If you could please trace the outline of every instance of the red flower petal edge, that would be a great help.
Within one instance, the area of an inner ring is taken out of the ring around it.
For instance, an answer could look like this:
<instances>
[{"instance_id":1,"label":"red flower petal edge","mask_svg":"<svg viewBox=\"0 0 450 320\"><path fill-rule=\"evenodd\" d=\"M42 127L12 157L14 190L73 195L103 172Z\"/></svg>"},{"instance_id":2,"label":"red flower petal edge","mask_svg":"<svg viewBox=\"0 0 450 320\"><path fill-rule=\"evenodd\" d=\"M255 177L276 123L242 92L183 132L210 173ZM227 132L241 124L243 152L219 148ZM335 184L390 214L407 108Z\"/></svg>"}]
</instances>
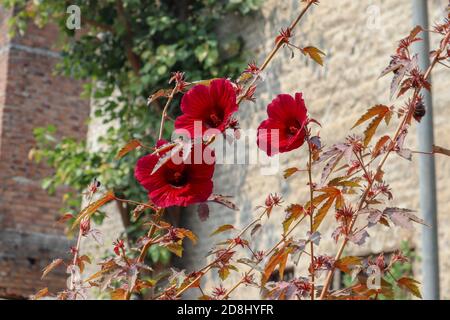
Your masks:
<instances>
[{"instance_id":1,"label":"red flower petal edge","mask_svg":"<svg viewBox=\"0 0 450 320\"><path fill-rule=\"evenodd\" d=\"M164 208L174 206L187 206L192 204L206 201L211 194L213 189L213 184L212 179L214 171L215 160L213 151L207 147L202 146L201 148L193 147L188 157L188 161L181 162L173 156L156 171L152 174L154 168L160 158L164 154L156 155L147 155L139 159L135 168L135 177L142 186L147 189L149 198L153 203L159 207ZM203 154L211 156L204 159ZM198 159L201 161L195 161L200 156L199 152L203 155Z\"/></svg>"},{"instance_id":2,"label":"red flower petal edge","mask_svg":"<svg viewBox=\"0 0 450 320\"><path fill-rule=\"evenodd\" d=\"M180 128L188 131L192 138L202 136L207 129L216 129L222 132L226 129L233 113L238 110L238 106L236 102L236 92L231 82L226 79L216 79L211 82L209 86L201 85L197 85L190 89L183 97L181 101L181 109L183 114L176 119L175 124L175 129L179 132ZM200 128L194 133L194 125L197 121Z\"/></svg>"},{"instance_id":3,"label":"red flower petal edge","mask_svg":"<svg viewBox=\"0 0 450 320\"><path fill-rule=\"evenodd\" d=\"M307 110L301 93L296 93L294 97L287 94L280 94L268 105L267 110L268 118L262 122L258 128L257 137L257 143L259 148L264 151L270 156L280 153L287 152L300 147L305 141L307 117Z\"/></svg>"}]
</instances>

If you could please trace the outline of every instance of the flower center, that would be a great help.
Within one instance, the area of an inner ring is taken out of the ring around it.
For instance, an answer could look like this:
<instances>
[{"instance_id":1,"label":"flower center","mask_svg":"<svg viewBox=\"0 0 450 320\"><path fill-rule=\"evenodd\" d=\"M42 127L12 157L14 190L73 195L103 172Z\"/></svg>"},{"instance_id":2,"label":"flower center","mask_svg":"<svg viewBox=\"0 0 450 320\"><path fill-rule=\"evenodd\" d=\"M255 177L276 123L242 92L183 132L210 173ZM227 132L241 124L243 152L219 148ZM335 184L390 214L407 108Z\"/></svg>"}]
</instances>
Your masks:
<instances>
[{"instance_id":1,"label":"flower center","mask_svg":"<svg viewBox=\"0 0 450 320\"><path fill-rule=\"evenodd\" d=\"M221 124L222 120L220 118L216 113L212 113L209 117L210 122L209 120L210 127L217 127Z\"/></svg>"},{"instance_id":2,"label":"flower center","mask_svg":"<svg viewBox=\"0 0 450 320\"><path fill-rule=\"evenodd\" d=\"M176 172L172 172L167 176L167 180L172 186L179 187L180 187L186 184L187 181L186 176L183 171L174 171Z\"/></svg>"},{"instance_id":3,"label":"flower center","mask_svg":"<svg viewBox=\"0 0 450 320\"><path fill-rule=\"evenodd\" d=\"M288 132L292 135L296 135L299 130L300 129L295 126L291 126L288 128Z\"/></svg>"}]
</instances>

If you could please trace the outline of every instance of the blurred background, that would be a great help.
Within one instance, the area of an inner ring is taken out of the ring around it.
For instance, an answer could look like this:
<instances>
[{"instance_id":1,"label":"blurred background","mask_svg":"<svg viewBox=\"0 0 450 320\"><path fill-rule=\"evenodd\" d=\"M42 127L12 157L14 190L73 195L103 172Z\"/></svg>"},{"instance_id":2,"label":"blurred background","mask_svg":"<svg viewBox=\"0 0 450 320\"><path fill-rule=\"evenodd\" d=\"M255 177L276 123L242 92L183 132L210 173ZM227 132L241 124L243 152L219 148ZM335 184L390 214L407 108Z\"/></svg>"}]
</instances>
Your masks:
<instances>
[{"instance_id":1,"label":"blurred background","mask_svg":"<svg viewBox=\"0 0 450 320\"><path fill-rule=\"evenodd\" d=\"M188 81L221 77L236 78L251 60L261 63L272 47L280 29L287 26L302 8L299 0L183 0L46 1L0 0L0 298L27 298L43 287L58 290L64 287L68 275L61 268L40 281L42 269L57 257L67 257L74 240L68 229L55 222L66 212L77 213L83 202L82 193L95 178L121 198L146 201L146 193L133 178L134 163L145 151L136 151L119 160L114 159L118 149L134 137L152 146L157 135L162 107L157 101L147 106L147 97L159 89L167 87L171 72L184 71ZM266 115L265 107L276 94L302 92L311 115L322 123L321 136L326 145L343 141L354 123L367 108L376 104L393 104L389 99L390 78L377 78L388 64L397 44L417 23L412 21L422 14L432 25L447 15L448 0L411 1L365 0L323 1L307 14L294 34L293 43L318 47L326 53L324 68L298 53L292 59L290 50L284 50L271 64L256 94L257 103L243 102L237 115L242 128L256 128ZM280 171L278 175L262 176L257 165L217 165L214 192L233 196L239 212L222 206L210 205L209 219L201 222L196 206L184 209L171 209L171 222L193 230L201 239L196 246L187 246L181 259L175 258L164 248L151 248L147 260L157 272L175 267L190 271L205 265L211 245L210 232L225 223L243 227L253 219L256 206L263 204L267 194L276 192L284 197L285 204L305 202L309 196L304 179L299 175L288 180L283 179L282 170L306 163L305 149L280 156ZM401 249L411 262L395 271L396 275L428 279L425 298L450 298L450 250L450 160L436 156L438 246L423 248L420 227L413 230L379 227L371 228L369 241L362 247L348 247L346 254L369 256ZM103 235L103 245L91 240L82 242L82 251L93 259L88 269L95 270L97 262L112 254L112 241L125 237L130 245L144 233L145 217L134 217L132 207L113 202L94 215L94 222ZM411 162L394 155L386 167L385 176L393 191L395 197L388 205L420 211L419 162L415 155ZM450 125L446 111L450 101L450 79L444 67L437 67L432 76L435 144L449 148ZM281 208L264 227L258 238L256 251L270 248L280 238L283 213ZM322 224L322 240L319 254L333 254L338 248L330 236L333 230L332 216ZM233 298L259 298L258 289L242 287ZM287 267L286 278L304 274L305 264L296 265L290 262ZM414 150L420 150L414 125L406 143ZM351 280L337 273L333 286L338 288ZM206 278L206 288L220 282L215 272ZM399 290L394 293L396 299L409 299L408 293ZM175 118L179 114L178 103L173 103L170 115ZM439 38L430 34L430 47L437 47ZM234 283L241 274L234 272L225 283ZM190 289L185 297L194 299L200 293ZM171 134L172 123L168 122L165 129L166 138ZM424 260L432 274L424 278ZM430 251L439 252L439 264ZM297 235L304 236L307 231L300 228Z\"/></svg>"}]
</instances>

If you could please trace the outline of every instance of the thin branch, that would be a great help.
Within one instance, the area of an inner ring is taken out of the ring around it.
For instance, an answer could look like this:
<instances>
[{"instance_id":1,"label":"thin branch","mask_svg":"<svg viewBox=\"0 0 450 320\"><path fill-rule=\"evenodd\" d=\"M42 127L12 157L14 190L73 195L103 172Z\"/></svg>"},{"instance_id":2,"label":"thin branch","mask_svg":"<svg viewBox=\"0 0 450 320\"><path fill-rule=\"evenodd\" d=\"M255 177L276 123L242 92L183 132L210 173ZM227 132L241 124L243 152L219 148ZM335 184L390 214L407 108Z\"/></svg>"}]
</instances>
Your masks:
<instances>
[{"instance_id":1,"label":"thin branch","mask_svg":"<svg viewBox=\"0 0 450 320\"><path fill-rule=\"evenodd\" d=\"M162 112L158 140L162 139L163 135L165 121L167 117L167 112L170 105L174 97L174 96L178 89L176 85L175 86L173 90L172 90L164 107Z\"/></svg>"},{"instance_id":2,"label":"thin branch","mask_svg":"<svg viewBox=\"0 0 450 320\"><path fill-rule=\"evenodd\" d=\"M403 118L396 130L394 137L391 141L396 141L400 135L404 127L407 122L411 117L413 112L414 112L413 108L410 108ZM328 273L319 299L324 299L328 292L328 290L332 280L335 268L333 267ZM424 79L427 79L430 75L432 70L439 60L441 54L445 49L446 47L438 49L434 58L424 75ZM361 210L364 204L372 186L375 179L371 179L368 183L367 187L364 192L359 203L357 213ZM377 167L376 172L377 173L381 171L386 161L390 154L393 150L393 148L389 148L380 162ZM348 238L345 238L339 248L337 253L335 257L335 261L340 259L346 246L348 242ZM415 100L419 95L422 88L418 86L415 90L413 94L412 101L416 101ZM358 215L355 216L350 225L350 230L352 230L356 222ZM445 38L443 42L443 46L446 46L450 37L450 33L448 33Z\"/></svg>"},{"instance_id":3,"label":"thin branch","mask_svg":"<svg viewBox=\"0 0 450 320\"><path fill-rule=\"evenodd\" d=\"M307 144L308 143L309 158L308 165L309 193L310 191L310 206L309 211L310 223L309 228L310 226L310 235L313 231L313 219L314 207L313 203L314 195L314 187L312 177L312 153L311 144L308 138ZM310 252L311 264L310 268L311 278L311 293L310 291L311 300L314 300L315 287L314 284L315 280L314 259L314 244L311 240L310 245Z\"/></svg>"}]
</instances>

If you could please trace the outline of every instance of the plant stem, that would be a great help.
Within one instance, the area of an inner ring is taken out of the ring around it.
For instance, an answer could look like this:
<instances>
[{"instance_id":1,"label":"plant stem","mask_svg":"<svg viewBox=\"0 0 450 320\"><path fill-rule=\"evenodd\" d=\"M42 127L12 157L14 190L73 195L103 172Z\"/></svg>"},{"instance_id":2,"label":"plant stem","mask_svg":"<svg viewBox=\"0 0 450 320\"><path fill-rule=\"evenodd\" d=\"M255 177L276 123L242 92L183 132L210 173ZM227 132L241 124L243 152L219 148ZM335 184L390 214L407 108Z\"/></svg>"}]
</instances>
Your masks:
<instances>
[{"instance_id":1,"label":"plant stem","mask_svg":"<svg viewBox=\"0 0 450 320\"><path fill-rule=\"evenodd\" d=\"M432 70L439 60L441 53L445 51L445 48L448 42L450 37L450 33L448 33L444 39L442 43L442 47L438 49L434 58L424 75L425 81L430 75ZM392 146L398 138L402 131L405 125L411 117L413 112L414 112L413 108L409 108L408 112L404 116L398 127L392 140L391 146ZM332 280L335 268L333 267L328 273L319 299L324 299L328 292L328 290ZM374 178L367 182L369 183L363 194L360 201L357 212L361 210L366 200L368 194L373 184ZM378 165L376 171L376 173L380 172L390 154L394 148L390 147ZM348 242L346 237L339 248L337 253L335 257L335 261L340 259L345 248ZM415 100L419 95L422 88L418 86L415 90L412 97L412 101L416 101ZM358 214L356 214L350 225L350 231L352 231L357 219Z\"/></svg>"},{"instance_id":2,"label":"plant stem","mask_svg":"<svg viewBox=\"0 0 450 320\"><path fill-rule=\"evenodd\" d=\"M147 234L147 236L150 240L143 246L140 252L140 254L137 261L139 263L143 263L145 259L146 255L148 251L152 245L158 243L159 239L161 238L152 239L156 231L156 226L152 225L149 230ZM156 213L157 217L155 219L158 223L162 217L164 213L165 209L159 209ZM124 299L129 300L131 297L132 292L134 285L133 283L133 287L129 288Z\"/></svg>"},{"instance_id":3,"label":"plant stem","mask_svg":"<svg viewBox=\"0 0 450 320\"><path fill-rule=\"evenodd\" d=\"M275 56L279 50L285 43L283 39L279 39L272 50L259 68L260 73L261 72L265 70ZM291 24L289 27L289 30L293 31L297 25L302 18L313 3L314 2L310 0L293 22ZM255 86L255 84L259 77L257 75L251 82L248 86L244 94L240 96L236 104L240 104L247 95L251 89L254 84Z\"/></svg>"},{"instance_id":4,"label":"plant stem","mask_svg":"<svg viewBox=\"0 0 450 320\"><path fill-rule=\"evenodd\" d=\"M310 194L310 206L309 210L310 224L310 236L313 232L313 219L314 207L313 203L314 193L314 187L312 177L312 155L311 144L308 139L307 143L308 143L309 158L308 167L309 188ZM310 291L311 300L314 300L315 289L314 280L315 282L314 257L314 244L311 240L310 245L310 253L311 263L310 267L311 279L311 293Z\"/></svg>"},{"instance_id":5,"label":"plant stem","mask_svg":"<svg viewBox=\"0 0 450 320\"><path fill-rule=\"evenodd\" d=\"M162 139L163 135L165 121L167 116L167 111L174 96L177 91L177 86L175 85L168 98L162 112L158 140Z\"/></svg>"},{"instance_id":6,"label":"plant stem","mask_svg":"<svg viewBox=\"0 0 450 320\"><path fill-rule=\"evenodd\" d=\"M80 249L81 247L82 231L82 221L80 221L78 232L77 242L76 245L74 255L72 262L72 265L76 266L78 258ZM88 206L92 203L93 195L93 194L90 194L89 197L88 203L86 207L90 207ZM74 276L73 272L72 274L71 272L71 279L70 283L72 287L73 286ZM88 217L87 217L88 219L90 218Z\"/></svg>"},{"instance_id":7,"label":"plant stem","mask_svg":"<svg viewBox=\"0 0 450 320\"><path fill-rule=\"evenodd\" d=\"M273 247L266 252L264 253L264 257L266 257L270 255L278 246L284 242L287 236L291 234L298 225L303 221L306 216L305 214L301 219L298 220L288 232L284 235L282 239L277 242ZM255 265L250 268L239 281L239 282L234 285L224 296L224 300L226 298L243 283L244 283L243 279L247 276L251 275L256 266L259 265L259 264L262 260L255 262Z\"/></svg>"}]
</instances>

